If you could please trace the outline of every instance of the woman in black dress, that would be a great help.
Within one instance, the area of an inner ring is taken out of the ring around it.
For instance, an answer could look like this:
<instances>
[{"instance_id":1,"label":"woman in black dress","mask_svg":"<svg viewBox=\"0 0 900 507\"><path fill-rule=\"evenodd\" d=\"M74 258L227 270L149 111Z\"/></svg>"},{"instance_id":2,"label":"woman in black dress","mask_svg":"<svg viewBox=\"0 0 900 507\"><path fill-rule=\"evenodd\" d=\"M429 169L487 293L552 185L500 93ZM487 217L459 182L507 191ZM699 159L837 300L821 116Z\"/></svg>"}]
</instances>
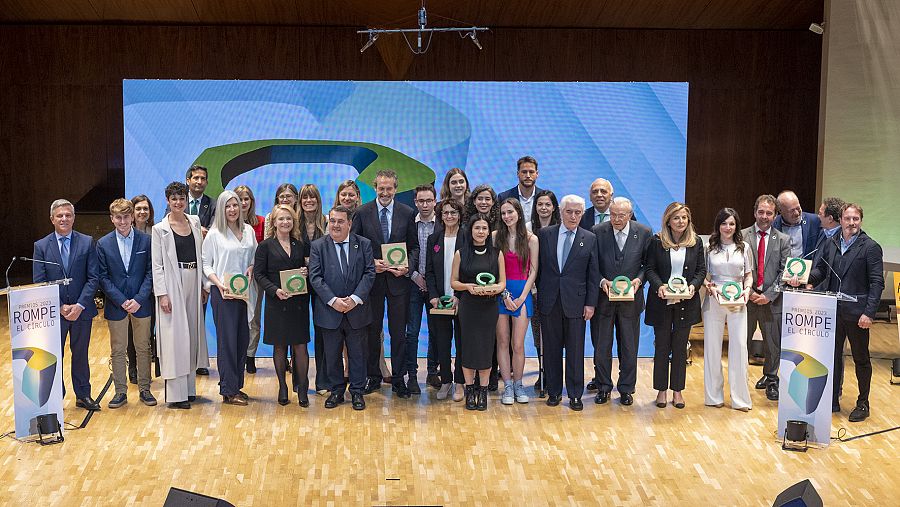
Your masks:
<instances>
[{"instance_id":1,"label":"woman in black dress","mask_svg":"<svg viewBox=\"0 0 900 507\"><path fill-rule=\"evenodd\" d=\"M308 372L309 358L306 344L310 341L309 324L309 294L290 296L281 288L280 271L301 268L301 274L307 275L298 217L292 207L280 204L274 207L271 213L271 221L267 224L269 237L257 247L254 264L254 275L260 288L265 294L264 343L274 345L273 359L279 384L278 401L281 405L289 404L286 380L287 351L290 346L293 359L292 370L293 389L297 392L300 406L308 407Z\"/></svg>"},{"instance_id":2,"label":"woman in black dress","mask_svg":"<svg viewBox=\"0 0 900 507\"><path fill-rule=\"evenodd\" d=\"M492 246L490 239L490 220L487 214L477 213L469 221L470 241L454 254L450 285L457 293L459 300L458 312L461 334L461 361L465 378L466 409L487 410L487 387L496 340L496 328L499 312L496 296L505 290L505 266L502 254ZM480 273L490 273L496 279L488 288L480 285L477 278ZM479 388L474 386L476 370L479 378Z\"/></svg>"}]
</instances>

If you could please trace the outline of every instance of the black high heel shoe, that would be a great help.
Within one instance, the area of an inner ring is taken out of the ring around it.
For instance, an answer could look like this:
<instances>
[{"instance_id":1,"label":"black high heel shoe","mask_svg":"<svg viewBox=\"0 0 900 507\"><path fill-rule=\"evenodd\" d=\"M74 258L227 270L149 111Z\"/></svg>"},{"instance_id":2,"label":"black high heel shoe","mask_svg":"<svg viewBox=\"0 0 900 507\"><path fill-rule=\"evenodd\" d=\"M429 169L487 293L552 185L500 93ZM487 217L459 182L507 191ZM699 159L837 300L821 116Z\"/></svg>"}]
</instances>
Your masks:
<instances>
[{"instance_id":1,"label":"black high heel shoe","mask_svg":"<svg viewBox=\"0 0 900 507\"><path fill-rule=\"evenodd\" d=\"M283 406L289 404L287 385L283 385L279 387L278 398L278 403Z\"/></svg>"}]
</instances>

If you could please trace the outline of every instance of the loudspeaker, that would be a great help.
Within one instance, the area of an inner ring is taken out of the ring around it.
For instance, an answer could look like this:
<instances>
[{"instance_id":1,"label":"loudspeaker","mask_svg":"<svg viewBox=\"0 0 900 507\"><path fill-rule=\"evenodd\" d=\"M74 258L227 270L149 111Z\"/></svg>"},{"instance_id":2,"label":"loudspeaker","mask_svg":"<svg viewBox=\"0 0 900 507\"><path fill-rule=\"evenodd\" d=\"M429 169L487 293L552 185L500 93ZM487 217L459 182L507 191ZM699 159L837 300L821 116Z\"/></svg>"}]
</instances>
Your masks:
<instances>
[{"instance_id":1,"label":"loudspeaker","mask_svg":"<svg viewBox=\"0 0 900 507\"><path fill-rule=\"evenodd\" d=\"M760 358L764 357L765 353L764 348L765 344L763 340L753 340L751 339L749 348L750 358Z\"/></svg>"},{"instance_id":2,"label":"loudspeaker","mask_svg":"<svg viewBox=\"0 0 900 507\"><path fill-rule=\"evenodd\" d=\"M791 486L778 495L772 507L822 507L823 503L820 497L811 483L808 479L807 479Z\"/></svg>"},{"instance_id":3,"label":"loudspeaker","mask_svg":"<svg viewBox=\"0 0 900 507\"><path fill-rule=\"evenodd\" d=\"M224 500L172 487L167 496L163 507L234 507L232 504Z\"/></svg>"}]
</instances>

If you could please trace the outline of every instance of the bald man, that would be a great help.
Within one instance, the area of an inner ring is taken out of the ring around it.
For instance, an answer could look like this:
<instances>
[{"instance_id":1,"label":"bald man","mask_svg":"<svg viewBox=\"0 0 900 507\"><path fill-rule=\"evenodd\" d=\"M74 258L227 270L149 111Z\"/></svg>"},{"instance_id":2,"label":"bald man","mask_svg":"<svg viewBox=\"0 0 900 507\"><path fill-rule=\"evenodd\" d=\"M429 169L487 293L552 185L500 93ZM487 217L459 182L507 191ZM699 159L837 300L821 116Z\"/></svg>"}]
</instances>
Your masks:
<instances>
[{"instance_id":1,"label":"bald man","mask_svg":"<svg viewBox=\"0 0 900 507\"><path fill-rule=\"evenodd\" d=\"M805 257L815 250L821 233L821 223L819 217L814 213L803 212L797 196L793 191L785 190L777 196L777 206L779 214L772 223L772 227L790 237L790 257Z\"/></svg>"}]
</instances>

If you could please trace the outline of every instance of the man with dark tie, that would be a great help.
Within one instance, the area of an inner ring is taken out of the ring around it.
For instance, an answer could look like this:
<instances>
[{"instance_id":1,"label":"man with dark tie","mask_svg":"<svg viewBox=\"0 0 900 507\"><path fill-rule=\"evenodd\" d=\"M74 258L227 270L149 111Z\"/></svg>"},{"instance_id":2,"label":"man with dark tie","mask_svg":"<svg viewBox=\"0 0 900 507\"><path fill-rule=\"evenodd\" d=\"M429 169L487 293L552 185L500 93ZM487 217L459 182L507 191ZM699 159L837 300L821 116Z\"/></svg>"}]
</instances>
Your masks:
<instances>
[{"instance_id":1,"label":"man with dark tie","mask_svg":"<svg viewBox=\"0 0 900 507\"><path fill-rule=\"evenodd\" d=\"M580 227L590 231L596 225L610 220L609 207L613 197L613 188L610 182L603 178L597 178L591 185L589 193L592 204L590 208L585 210L580 223ZM590 323L591 340L593 346L596 350L598 336L599 322L600 316L596 311ZM587 385L587 391L594 392L598 390L596 377L593 377Z\"/></svg>"},{"instance_id":2,"label":"man with dark tie","mask_svg":"<svg viewBox=\"0 0 900 507\"><path fill-rule=\"evenodd\" d=\"M538 175L538 164L535 158L528 156L524 156L517 161L517 176L519 183L515 186L499 194L498 198L498 202L502 203L505 199L512 197L518 199L523 209L523 213L526 223L530 223L531 219L535 196L542 189L536 186Z\"/></svg>"},{"instance_id":3,"label":"man with dark tie","mask_svg":"<svg viewBox=\"0 0 900 507\"><path fill-rule=\"evenodd\" d=\"M374 181L377 199L358 207L352 223L352 232L369 240L373 251L376 276L372 287L370 300L372 317L368 330L366 362L368 373L365 389L366 395L379 389L382 377L380 367L384 311L386 305L391 354L392 386L399 398L410 398L411 394L404 379L406 351L406 324L408 316L411 285L406 275L410 270L406 267L393 266L382 258L381 245L392 243L406 243L407 259L413 261L419 258L419 250L414 210L408 206L394 200L398 185L397 174L391 170L379 170Z\"/></svg>"},{"instance_id":4,"label":"man with dark tie","mask_svg":"<svg viewBox=\"0 0 900 507\"><path fill-rule=\"evenodd\" d=\"M61 350L65 350L66 337L69 336L71 357L71 379L76 398L76 406L94 411L100 410L99 404L91 398L90 371L88 353L93 317L98 315L94 299L98 283L98 265L96 249L92 238L73 230L75 211L72 203L64 199L58 199L50 205L50 219L54 226L54 232L34 243L33 258L40 262L33 262L33 283L47 282L69 278L69 284L59 284L60 312Z\"/></svg>"},{"instance_id":5,"label":"man with dark tie","mask_svg":"<svg viewBox=\"0 0 900 507\"><path fill-rule=\"evenodd\" d=\"M367 328L373 319L368 306L364 302L368 300L376 275L371 242L365 238L350 232L353 221L353 213L348 207L336 206L329 213L329 234L312 242L310 251L309 282L317 294L313 310L314 323L324 329L324 342L327 361L328 377L336 382L325 404L325 408L331 409L344 402L344 393L347 387L343 372L342 351L346 345L349 363L350 392L354 411L366 408L363 396L366 380L366 360L365 347Z\"/></svg>"},{"instance_id":6,"label":"man with dark tie","mask_svg":"<svg viewBox=\"0 0 900 507\"><path fill-rule=\"evenodd\" d=\"M193 165L186 171L186 183L189 189L188 202L185 210L186 214L198 216L201 226L201 231L204 239L206 235L214 217L216 208L216 201L212 199L204 193L208 183L208 172L206 167L199 165ZM201 367L196 370L196 375L209 375L209 369ZM204 313L206 307L204 301Z\"/></svg>"},{"instance_id":7,"label":"man with dark tie","mask_svg":"<svg viewBox=\"0 0 900 507\"><path fill-rule=\"evenodd\" d=\"M150 391L151 348L150 343L152 300L151 237L133 228L134 207L130 200L119 198L110 204L110 217L115 229L97 241L97 251L99 266L99 283L105 295L104 315L109 328L113 377L115 394L107 406L113 409L118 408L127 403L127 372L126 361L129 323L132 327L140 399L145 405L154 406L158 403Z\"/></svg>"},{"instance_id":8,"label":"man with dark tie","mask_svg":"<svg viewBox=\"0 0 900 507\"><path fill-rule=\"evenodd\" d=\"M750 341L758 325L762 333L765 346L765 361L763 367L763 375L756 384L756 389L765 389L767 398L773 401L778 400L779 390L778 372L781 347L781 294L778 290L786 261L791 255L791 238L773 227L777 203L775 197L767 194L757 197L754 207L755 224L742 230L743 239L749 244L754 283L747 305L748 337L748 356Z\"/></svg>"},{"instance_id":9,"label":"man with dark tie","mask_svg":"<svg viewBox=\"0 0 900 507\"><path fill-rule=\"evenodd\" d=\"M821 225L819 217L815 214L803 211L797 196L793 191L785 190L780 193L777 198L777 206L779 214L772 223L773 228L786 234L790 239L790 257L805 257L815 250L821 233Z\"/></svg>"},{"instance_id":10,"label":"man with dark tie","mask_svg":"<svg viewBox=\"0 0 900 507\"><path fill-rule=\"evenodd\" d=\"M542 228L538 232L539 245L538 304L541 320L545 382L548 394L547 405L556 406L561 403L563 386L563 350L565 350L565 385L572 410L583 410L582 396L584 391L584 353L585 323L593 316L599 287L596 241L592 233L578 226L584 211L584 199L575 195L566 195L559 204L563 223Z\"/></svg>"},{"instance_id":11,"label":"man with dark tie","mask_svg":"<svg viewBox=\"0 0 900 507\"><path fill-rule=\"evenodd\" d=\"M841 231L824 241L822 254L811 271L809 281L811 285L821 285L825 290L844 293L855 297L857 301L838 301L835 335L834 372L832 412L840 412L839 396L843 374L843 349L845 340L849 338L859 389L856 406L849 416L849 422L861 422L870 416L869 398L872 370L869 348L869 330L884 289L883 266L883 251L879 244L862 230L863 209L857 204L849 203L844 206L840 217Z\"/></svg>"},{"instance_id":12,"label":"man with dark tie","mask_svg":"<svg viewBox=\"0 0 900 507\"><path fill-rule=\"evenodd\" d=\"M645 278L644 272L647 254L652 236L651 228L632 220L633 208L631 201L624 197L615 197L609 207L610 220L594 226L592 231L597 238L599 273L601 277L596 328L592 320L592 332L597 336L594 354L595 373L598 390L594 403L601 404L608 403L613 386L612 373L612 344L615 331L619 363L619 374L616 386L620 394L621 405L632 406L637 374L637 354L640 332L640 316L643 310L644 298L641 291ZM634 297L633 301L610 301L609 296L613 279L622 275L629 279Z\"/></svg>"}]
</instances>

